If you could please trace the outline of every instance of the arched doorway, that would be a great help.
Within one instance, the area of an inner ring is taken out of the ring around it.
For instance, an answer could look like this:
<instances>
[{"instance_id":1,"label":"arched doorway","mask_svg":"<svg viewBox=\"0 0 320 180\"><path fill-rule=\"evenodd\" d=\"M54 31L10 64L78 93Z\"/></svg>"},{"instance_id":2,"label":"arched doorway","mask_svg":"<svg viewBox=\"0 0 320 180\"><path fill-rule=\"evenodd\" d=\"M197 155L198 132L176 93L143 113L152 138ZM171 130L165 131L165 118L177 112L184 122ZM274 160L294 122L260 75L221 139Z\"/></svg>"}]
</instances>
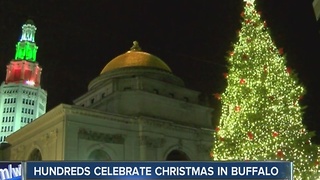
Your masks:
<instances>
[{"instance_id":1,"label":"arched doorway","mask_svg":"<svg viewBox=\"0 0 320 180\"><path fill-rule=\"evenodd\" d=\"M174 150L172 151L167 155L166 160L167 161L189 161L190 159L185 152L178 150Z\"/></svg>"},{"instance_id":2,"label":"arched doorway","mask_svg":"<svg viewBox=\"0 0 320 180\"><path fill-rule=\"evenodd\" d=\"M29 156L28 160L31 161L41 161L42 160L42 156L40 150L36 148L36 149L33 150Z\"/></svg>"},{"instance_id":3,"label":"arched doorway","mask_svg":"<svg viewBox=\"0 0 320 180\"><path fill-rule=\"evenodd\" d=\"M88 159L88 160L99 161L110 161L111 159L111 158L108 154L108 153L103 150L99 149L95 149L97 150L92 151L89 156Z\"/></svg>"}]
</instances>

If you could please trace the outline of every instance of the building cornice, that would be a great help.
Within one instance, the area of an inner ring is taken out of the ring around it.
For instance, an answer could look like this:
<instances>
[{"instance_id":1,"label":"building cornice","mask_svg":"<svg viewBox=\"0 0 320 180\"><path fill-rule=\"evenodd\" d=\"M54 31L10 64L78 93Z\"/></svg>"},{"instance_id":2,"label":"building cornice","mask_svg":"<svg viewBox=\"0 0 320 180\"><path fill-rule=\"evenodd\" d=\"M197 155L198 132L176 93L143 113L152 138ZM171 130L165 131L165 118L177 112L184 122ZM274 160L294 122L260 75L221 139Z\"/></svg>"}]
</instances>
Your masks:
<instances>
[{"instance_id":1,"label":"building cornice","mask_svg":"<svg viewBox=\"0 0 320 180\"><path fill-rule=\"evenodd\" d=\"M65 116L65 113L64 108L68 105L62 104L60 104L43 115L36 119L32 122L26 125L6 138L7 142L11 144L15 144L20 143L26 139L26 138L30 137L30 138L34 136L34 134L41 133L43 133L43 129L47 129L52 127L63 121Z\"/></svg>"},{"instance_id":2,"label":"building cornice","mask_svg":"<svg viewBox=\"0 0 320 180\"><path fill-rule=\"evenodd\" d=\"M194 125L190 124L185 124L174 122L169 120L165 120L153 117L143 116L131 116L123 115L112 113L104 112L97 110L76 106L70 106L69 108L65 108L66 114L82 115L99 118L104 119L106 119L120 123L131 124L141 125L142 124L147 126L149 125L153 127L163 127L167 129L180 130L188 132L202 132L202 134L205 130L206 132L211 133L213 132L213 128L212 130L208 128L202 127L195 127ZM75 120L70 120L73 121Z\"/></svg>"}]
</instances>

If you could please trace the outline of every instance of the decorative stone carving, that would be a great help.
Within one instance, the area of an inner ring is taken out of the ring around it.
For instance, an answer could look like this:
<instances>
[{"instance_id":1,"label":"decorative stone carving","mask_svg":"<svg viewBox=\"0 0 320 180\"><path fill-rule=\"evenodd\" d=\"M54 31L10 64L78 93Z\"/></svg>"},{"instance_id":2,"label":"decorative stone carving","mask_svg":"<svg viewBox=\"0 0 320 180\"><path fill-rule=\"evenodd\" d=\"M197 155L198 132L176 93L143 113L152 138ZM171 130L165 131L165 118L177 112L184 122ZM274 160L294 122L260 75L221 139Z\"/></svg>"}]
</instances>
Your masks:
<instances>
[{"instance_id":1,"label":"decorative stone carving","mask_svg":"<svg viewBox=\"0 0 320 180\"><path fill-rule=\"evenodd\" d=\"M48 132L46 133L40 137L41 138L39 139L45 143L48 141L49 137L49 133Z\"/></svg>"},{"instance_id":2,"label":"decorative stone carving","mask_svg":"<svg viewBox=\"0 0 320 180\"><path fill-rule=\"evenodd\" d=\"M56 129L50 132L50 137L54 139L56 139L58 136L58 129Z\"/></svg>"},{"instance_id":3,"label":"decorative stone carving","mask_svg":"<svg viewBox=\"0 0 320 180\"><path fill-rule=\"evenodd\" d=\"M101 142L108 143L119 144L123 144L125 139L124 138L122 134L109 134L98 132L93 131L82 128L78 130L78 136L80 139L84 139L88 140Z\"/></svg>"},{"instance_id":4,"label":"decorative stone carving","mask_svg":"<svg viewBox=\"0 0 320 180\"><path fill-rule=\"evenodd\" d=\"M154 148L158 148L162 147L165 143L165 139L163 138L154 138L147 136L140 136L140 145L144 145L148 147Z\"/></svg>"},{"instance_id":5,"label":"decorative stone carving","mask_svg":"<svg viewBox=\"0 0 320 180\"><path fill-rule=\"evenodd\" d=\"M12 160L23 160L23 157L25 153L25 149L26 149L25 145L22 145L18 146L19 147L13 149L12 152Z\"/></svg>"},{"instance_id":6,"label":"decorative stone carving","mask_svg":"<svg viewBox=\"0 0 320 180\"><path fill-rule=\"evenodd\" d=\"M43 146L43 147L47 148L51 143L54 143L57 138L58 130L56 129L54 130L53 130L49 132L47 132L40 137L41 143Z\"/></svg>"},{"instance_id":7,"label":"decorative stone carving","mask_svg":"<svg viewBox=\"0 0 320 180\"><path fill-rule=\"evenodd\" d=\"M18 147L18 151L20 152L24 152L26 148L26 146L24 145L22 145Z\"/></svg>"}]
</instances>

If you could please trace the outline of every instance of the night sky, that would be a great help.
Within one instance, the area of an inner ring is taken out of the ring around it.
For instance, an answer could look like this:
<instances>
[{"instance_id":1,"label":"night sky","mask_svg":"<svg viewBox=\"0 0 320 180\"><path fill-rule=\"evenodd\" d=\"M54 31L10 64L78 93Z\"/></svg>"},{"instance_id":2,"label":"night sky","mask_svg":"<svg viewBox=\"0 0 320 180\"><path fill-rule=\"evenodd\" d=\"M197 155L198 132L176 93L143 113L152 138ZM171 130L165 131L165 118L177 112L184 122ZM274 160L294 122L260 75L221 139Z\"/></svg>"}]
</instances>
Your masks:
<instances>
[{"instance_id":1,"label":"night sky","mask_svg":"<svg viewBox=\"0 0 320 180\"><path fill-rule=\"evenodd\" d=\"M159 57L170 66L174 74L180 77L184 80L187 87L200 91L205 94L222 93L227 85L222 73L227 72L226 65L226 57L232 43L236 41L236 32L240 27L240 14L243 9L243 0L172 0L168 1L160 0L31 0L0 0L0 79L5 80L6 66L15 54L15 46L21 35L21 27L28 19L32 19L37 27L36 42L39 48L37 60L42 67L42 86L48 93L48 100L47 111L61 103L72 104L73 100L86 92L88 83L97 76L106 64L115 57L127 51L132 45L132 41L137 40L143 50ZM305 115L305 124L312 130L320 130L319 115L320 90L318 77L320 65L319 60L320 41L315 18L312 7L312 0L257 0L257 9L262 12L262 18L266 20L271 34L278 48L283 47L287 57L288 65L296 71L301 82L307 88L307 93L302 102L307 107ZM212 103L218 115L220 110L219 102Z\"/></svg>"}]
</instances>

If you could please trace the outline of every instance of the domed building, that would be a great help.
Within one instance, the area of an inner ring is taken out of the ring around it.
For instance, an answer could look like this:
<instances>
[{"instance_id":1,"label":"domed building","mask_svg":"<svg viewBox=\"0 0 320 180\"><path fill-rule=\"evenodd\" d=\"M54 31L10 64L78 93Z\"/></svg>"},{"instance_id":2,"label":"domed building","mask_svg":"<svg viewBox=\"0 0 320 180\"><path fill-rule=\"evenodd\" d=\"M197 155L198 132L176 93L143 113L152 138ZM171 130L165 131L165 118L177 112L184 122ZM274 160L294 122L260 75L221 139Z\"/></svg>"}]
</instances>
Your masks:
<instances>
[{"instance_id":1,"label":"domed building","mask_svg":"<svg viewBox=\"0 0 320 180\"><path fill-rule=\"evenodd\" d=\"M5 160L137 160L210 160L209 153L213 142L212 129L212 108L201 105L199 98L200 92L186 88L183 81L173 74L169 66L159 58L149 53L142 51L138 43L135 42L130 50L116 57L107 63L99 75L89 83L87 92L75 100L73 105L61 104L18 131L7 137L7 141L10 146L4 150Z\"/></svg>"}]
</instances>

